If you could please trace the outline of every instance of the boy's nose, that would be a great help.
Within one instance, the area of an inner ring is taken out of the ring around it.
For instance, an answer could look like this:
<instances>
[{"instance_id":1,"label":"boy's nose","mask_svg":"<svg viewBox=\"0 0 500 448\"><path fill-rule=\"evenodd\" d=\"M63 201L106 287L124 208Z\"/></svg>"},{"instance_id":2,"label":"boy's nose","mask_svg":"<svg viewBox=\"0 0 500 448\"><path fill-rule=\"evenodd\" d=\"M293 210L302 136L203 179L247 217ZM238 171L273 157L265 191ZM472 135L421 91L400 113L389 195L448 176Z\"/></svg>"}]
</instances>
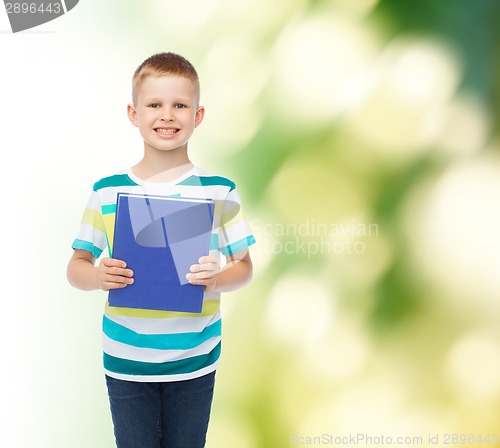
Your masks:
<instances>
[{"instance_id":1,"label":"boy's nose","mask_svg":"<svg viewBox=\"0 0 500 448\"><path fill-rule=\"evenodd\" d=\"M161 117L162 120L167 121L173 121L174 117L173 112L170 108L165 108Z\"/></svg>"}]
</instances>

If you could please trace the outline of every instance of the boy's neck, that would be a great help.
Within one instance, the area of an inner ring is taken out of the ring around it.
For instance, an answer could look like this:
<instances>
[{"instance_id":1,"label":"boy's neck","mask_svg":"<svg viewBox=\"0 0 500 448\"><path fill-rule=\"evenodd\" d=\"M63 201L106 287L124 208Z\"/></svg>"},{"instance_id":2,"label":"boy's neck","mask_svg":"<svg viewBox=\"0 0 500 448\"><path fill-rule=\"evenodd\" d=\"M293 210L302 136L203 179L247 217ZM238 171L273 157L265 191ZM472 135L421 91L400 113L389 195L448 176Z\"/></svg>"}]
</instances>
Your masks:
<instances>
[{"instance_id":1,"label":"boy's neck","mask_svg":"<svg viewBox=\"0 0 500 448\"><path fill-rule=\"evenodd\" d=\"M145 148L143 159L138 163L132 167L133 173L142 180L146 180L152 182L168 182L176 179L191 169L193 165L189 159L186 148L180 148L170 151L161 152L157 151L149 151Z\"/></svg>"}]
</instances>

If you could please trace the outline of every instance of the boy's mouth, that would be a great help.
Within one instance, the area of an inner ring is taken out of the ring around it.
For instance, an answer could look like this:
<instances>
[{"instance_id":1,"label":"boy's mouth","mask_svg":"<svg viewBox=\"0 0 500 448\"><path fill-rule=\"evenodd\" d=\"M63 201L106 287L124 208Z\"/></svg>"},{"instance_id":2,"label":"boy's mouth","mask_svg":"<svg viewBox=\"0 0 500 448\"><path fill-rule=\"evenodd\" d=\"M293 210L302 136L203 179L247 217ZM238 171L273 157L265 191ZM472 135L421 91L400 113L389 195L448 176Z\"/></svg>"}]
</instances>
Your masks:
<instances>
[{"instance_id":1,"label":"boy's mouth","mask_svg":"<svg viewBox=\"0 0 500 448\"><path fill-rule=\"evenodd\" d=\"M154 129L155 131L156 132L162 135L173 135L180 131L178 130L180 129L174 128L169 127L167 128L159 127Z\"/></svg>"}]
</instances>

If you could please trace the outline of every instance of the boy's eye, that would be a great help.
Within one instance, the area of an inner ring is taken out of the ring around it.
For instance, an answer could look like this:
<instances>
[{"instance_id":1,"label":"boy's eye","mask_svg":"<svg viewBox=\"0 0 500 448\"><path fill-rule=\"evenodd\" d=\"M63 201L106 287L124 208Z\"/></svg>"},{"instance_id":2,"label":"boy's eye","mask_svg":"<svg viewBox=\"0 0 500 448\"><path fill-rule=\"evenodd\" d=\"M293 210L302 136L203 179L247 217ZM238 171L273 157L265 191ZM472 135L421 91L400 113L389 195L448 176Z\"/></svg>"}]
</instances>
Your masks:
<instances>
[{"instance_id":1,"label":"boy's eye","mask_svg":"<svg viewBox=\"0 0 500 448\"><path fill-rule=\"evenodd\" d=\"M181 109L187 107L186 105L182 104L178 103L180 104L176 104L175 107L176 108Z\"/></svg>"},{"instance_id":2,"label":"boy's eye","mask_svg":"<svg viewBox=\"0 0 500 448\"><path fill-rule=\"evenodd\" d=\"M157 108L161 106L157 103L153 103L149 106L152 108Z\"/></svg>"}]
</instances>

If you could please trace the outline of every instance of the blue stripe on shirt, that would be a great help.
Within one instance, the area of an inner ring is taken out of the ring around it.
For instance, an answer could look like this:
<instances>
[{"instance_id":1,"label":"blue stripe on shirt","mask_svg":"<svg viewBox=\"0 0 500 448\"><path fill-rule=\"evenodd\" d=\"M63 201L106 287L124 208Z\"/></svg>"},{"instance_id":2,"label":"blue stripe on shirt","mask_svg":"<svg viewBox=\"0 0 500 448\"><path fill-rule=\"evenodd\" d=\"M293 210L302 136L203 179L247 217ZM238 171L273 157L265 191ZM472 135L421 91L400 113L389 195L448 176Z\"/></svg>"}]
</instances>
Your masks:
<instances>
[{"instance_id":1,"label":"blue stripe on shirt","mask_svg":"<svg viewBox=\"0 0 500 448\"><path fill-rule=\"evenodd\" d=\"M138 333L119 324L104 316L103 319L103 332L111 339L130 346L162 350L189 350L197 347L211 338L221 336L221 319L205 328L200 332L164 334L144 334Z\"/></svg>"},{"instance_id":2,"label":"blue stripe on shirt","mask_svg":"<svg viewBox=\"0 0 500 448\"><path fill-rule=\"evenodd\" d=\"M85 250L92 253L92 254L95 258L99 258L103 250L97 247L91 243L90 242L79 239L75 239L72 245L72 248L75 249L81 250Z\"/></svg>"},{"instance_id":3,"label":"blue stripe on shirt","mask_svg":"<svg viewBox=\"0 0 500 448\"><path fill-rule=\"evenodd\" d=\"M220 248L220 251L223 255L228 256L236 253L244 249L245 249L256 242L255 237L251 235L236 242L234 243L226 246L222 248Z\"/></svg>"}]
</instances>

